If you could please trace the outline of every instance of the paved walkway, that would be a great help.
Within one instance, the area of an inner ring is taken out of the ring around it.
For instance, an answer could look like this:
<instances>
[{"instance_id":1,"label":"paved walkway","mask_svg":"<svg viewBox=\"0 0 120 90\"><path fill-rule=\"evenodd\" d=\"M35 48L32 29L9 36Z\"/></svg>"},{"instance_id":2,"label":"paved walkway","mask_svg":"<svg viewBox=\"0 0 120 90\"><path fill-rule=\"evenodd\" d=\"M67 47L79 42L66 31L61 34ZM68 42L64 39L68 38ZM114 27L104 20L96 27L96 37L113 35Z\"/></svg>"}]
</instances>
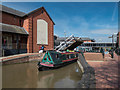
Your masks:
<instances>
[{"instance_id":1,"label":"paved walkway","mask_svg":"<svg viewBox=\"0 0 120 90\"><path fill-rule=\"evenodd\" d=\"M120 59L120 56L115 55L117 54L113 54L116 56L112 59L109 55L106 55L104 61L100 62L94 61L95 62L88 61L88 62L95 70L96 84L96 88L118 88L118 81L120 81L120 79L118 79L118 77L120 74L118 76L118 60ZM117 58L119 57L119 59ZM119 62L120 64L120 61Z\"/></svg>"}]
</instances>

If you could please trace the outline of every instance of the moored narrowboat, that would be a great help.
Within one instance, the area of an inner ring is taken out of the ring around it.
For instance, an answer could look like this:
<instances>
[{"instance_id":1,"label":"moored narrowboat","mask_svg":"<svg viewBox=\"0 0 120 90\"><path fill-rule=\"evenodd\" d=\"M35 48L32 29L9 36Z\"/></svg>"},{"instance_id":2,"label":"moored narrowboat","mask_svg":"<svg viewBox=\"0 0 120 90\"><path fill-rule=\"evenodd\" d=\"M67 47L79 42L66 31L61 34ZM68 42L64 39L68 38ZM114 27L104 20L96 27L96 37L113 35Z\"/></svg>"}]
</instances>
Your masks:
<instances>
[{"instance_id":1,"label":"moored narrowboat","mask_svg":"<svg viewBox=\"0 0 120 90\"><path fill-rule=\"evenodd\" d=\"M64 52L60 53L55 51L56 50L48 50L50 51L46 51L46 53L43 58L41 63L40 61L38 64L38 70L41 71L52 69L58 68L62 66L64 66L73 62L77 61L78 57L78 52Z\"/></svg>"}]
</instances>

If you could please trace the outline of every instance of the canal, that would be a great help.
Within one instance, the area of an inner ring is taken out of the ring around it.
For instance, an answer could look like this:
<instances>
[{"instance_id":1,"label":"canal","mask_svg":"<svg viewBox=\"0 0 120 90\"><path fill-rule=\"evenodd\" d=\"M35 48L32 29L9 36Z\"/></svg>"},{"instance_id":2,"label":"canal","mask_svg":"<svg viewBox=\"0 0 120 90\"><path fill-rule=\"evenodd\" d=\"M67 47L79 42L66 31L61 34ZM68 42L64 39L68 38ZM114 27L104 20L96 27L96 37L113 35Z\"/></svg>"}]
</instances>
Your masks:
<instances>
[{"instance_id":1,"label":"canal","mask_svg":"<svg viewBox=\"0 0 120 90\"><path fill-rule=\"evenodd\" d=\"M78 81L80 81L80 80L82 76L81 70L80 69L77 63L77 62L71 64L58 69L46 71L40 71L40 73L37 69L37 63L35 62L31 62L29 63L16 64L8 65L3 65L2 70L2 87L5 88L73 88L77 87Z\"/></svg>"}]
</instances>

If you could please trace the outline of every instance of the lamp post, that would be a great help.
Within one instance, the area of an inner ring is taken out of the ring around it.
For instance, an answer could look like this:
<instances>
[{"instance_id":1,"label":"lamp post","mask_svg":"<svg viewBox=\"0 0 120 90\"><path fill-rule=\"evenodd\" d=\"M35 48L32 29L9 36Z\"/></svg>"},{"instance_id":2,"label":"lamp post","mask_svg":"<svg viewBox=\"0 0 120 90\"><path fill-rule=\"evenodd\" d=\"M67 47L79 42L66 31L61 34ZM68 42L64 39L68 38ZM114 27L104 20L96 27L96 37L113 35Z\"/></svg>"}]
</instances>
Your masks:
<instances>
[{"instance_id":1,"label":"lamp post","mask_svg":"<svg viewBox=\"0 0 120 90\"><path fill-rule=\"evenodd\" d=\"M114 44L113 40L114 41L113 37L115 36L113 35L108 38L112 38L112 46L111 57L112 58L114 57L113 50L114 46L113 42Z\"/></svg>"},{"instance_id":2,"label":"lamp post","mask_svg":"<svg viewBox=\"0 0 120 90\"><path fill-rule=\"evenodd\" d=\"M113 54L114 48L114 35L116 34L114 34L108 38L112 38L112 51L111 56L113 59L114 55L114 52Z\"/></svg>"},{"instance_id":3,"label":"lamp post","mask_svg":"<svg viewBox=\"0 0 120 90\"><path fill-rule=\"evenodd\" d=\"M113 35L108 38L112 38L112 42L113 46L112 44L113 48L115 47L114 43L114 41L115 43L114 38L119 36L117 36L117 33L114 33Z\"/></svg>"},{"instance_id":4,"label":"lamp post","mask_svg":"<svg viewBox=\"0 0 120 90\"><path fill-rule=\"evenodd\" d=\"M113 35L108 38L112 38L112 48L114 48L114 35Z\"/></svg>"}]
</instances>

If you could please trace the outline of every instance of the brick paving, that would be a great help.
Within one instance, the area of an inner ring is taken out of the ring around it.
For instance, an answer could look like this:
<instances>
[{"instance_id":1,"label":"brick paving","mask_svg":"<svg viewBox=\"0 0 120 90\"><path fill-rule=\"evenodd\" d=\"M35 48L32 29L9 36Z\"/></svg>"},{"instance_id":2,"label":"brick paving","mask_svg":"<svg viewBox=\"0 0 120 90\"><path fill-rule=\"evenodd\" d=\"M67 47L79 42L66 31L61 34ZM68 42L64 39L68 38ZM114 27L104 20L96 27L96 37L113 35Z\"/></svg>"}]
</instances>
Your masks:
<instances>
[{"instance_id":1,"label":"brick paving","mask_svg":"<svg viewBox=\"0 0 120 90\"><path fill-rule=\"evenodd\" d=\"M113 59L111 58L109 54L107 54L106 56L105 54L105 58L104 61L100 62L96 61L97 62L93 62L87 61L89 64L90 65L95 69L96 85L96 88L118 88L118 81L120 81L120 79L117 78L119 78L118 67L118 60L120 64L120 62L118 58L120 58L120 56L118 56L115 54L113 55L115 55Z\"/></svg>"},{"instance_id":2,"label":"brick paving","mask_svg":"<svg viewBox=\"0 0 120 90\"><path fill-rule=\"evenodd\" d=\"M96 61L100 61L104 60L102 54L103 53L97 53L91 52L93 53L88 52L84 53L85 59L85 60L89 61L88 60L92 61L90 60L95 61L98 60ZM94 56L94 57L93 58L93 56Z\"/></svg>"}]
</instances>

